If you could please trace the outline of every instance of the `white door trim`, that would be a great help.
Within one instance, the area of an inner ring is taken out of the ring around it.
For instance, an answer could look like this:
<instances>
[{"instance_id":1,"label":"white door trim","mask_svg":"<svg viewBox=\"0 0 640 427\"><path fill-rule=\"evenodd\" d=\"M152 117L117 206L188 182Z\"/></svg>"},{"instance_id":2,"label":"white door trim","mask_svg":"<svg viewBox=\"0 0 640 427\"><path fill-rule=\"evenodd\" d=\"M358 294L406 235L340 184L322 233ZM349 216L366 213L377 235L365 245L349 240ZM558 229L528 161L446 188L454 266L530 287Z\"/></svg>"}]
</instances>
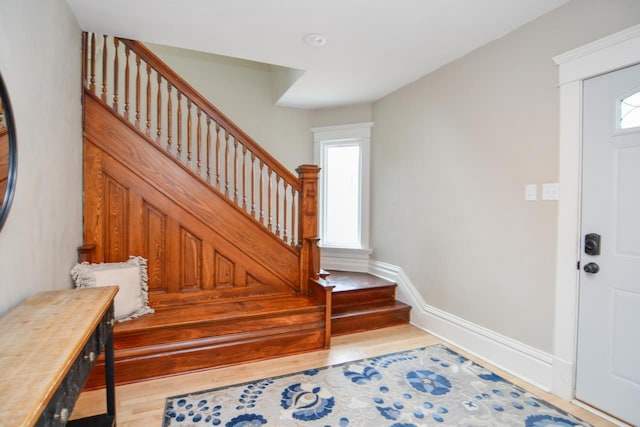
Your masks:
<instances>
[{"instance_id":1,"label":"white door trim","mask_svg":"<svg viewBox=\"0 0 640 427\"><path fill-rule=\"evenodd\" d=\"M580 256L580 231L582 120L582 83L585 79L634 64L640 63L640 24L628 29L554 57L554 61L559 67L560 111L559 181L561 186L558 217L557 258L555 296L555 320L552 393L567 399L574 399L575 392L578 294L579 276L576 264Z\"/></svg>"}]
</instances>

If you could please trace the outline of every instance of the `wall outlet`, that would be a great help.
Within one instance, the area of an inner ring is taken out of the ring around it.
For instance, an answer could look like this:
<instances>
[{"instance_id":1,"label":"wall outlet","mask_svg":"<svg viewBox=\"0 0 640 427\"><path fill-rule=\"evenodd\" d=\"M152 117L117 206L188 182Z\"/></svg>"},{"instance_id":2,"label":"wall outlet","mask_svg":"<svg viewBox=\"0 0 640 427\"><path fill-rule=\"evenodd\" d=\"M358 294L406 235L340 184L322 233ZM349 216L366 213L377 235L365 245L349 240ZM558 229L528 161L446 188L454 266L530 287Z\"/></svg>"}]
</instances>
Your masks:
<instances>
[{"instance_id":1,"label":"wall outlet","mask_svg":"<svg viewBox=\"0 0 640 427\"><path fill-rule=\"evenodd\" d=\"M535 184L529 184L525 185L525 200L528 201L536 201L537 199L537 185Z\"/></svg>"},{"instance_id":2,"label":"wall outlet","mask_svg":"<svg viewBox=\"0 0 640 427\"><path fill-rule=\"evenodd\" d=\"M542 189L542 200L559 200L559 183L544 183Z\"/></svg>"}]
</instances>

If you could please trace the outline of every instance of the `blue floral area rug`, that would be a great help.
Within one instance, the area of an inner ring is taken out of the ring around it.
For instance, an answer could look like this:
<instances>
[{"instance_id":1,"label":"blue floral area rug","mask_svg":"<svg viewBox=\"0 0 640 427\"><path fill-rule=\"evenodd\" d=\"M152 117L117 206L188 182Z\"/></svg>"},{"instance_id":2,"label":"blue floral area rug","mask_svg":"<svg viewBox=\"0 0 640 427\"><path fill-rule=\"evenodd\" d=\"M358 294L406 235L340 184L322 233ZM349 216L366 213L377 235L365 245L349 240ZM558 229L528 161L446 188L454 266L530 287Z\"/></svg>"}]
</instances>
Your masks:
<instances>
[{"instance_id":1,"label":"blue floral area rug","mask_svg":"<svg viewBox=\"0 0 640 427\"><path fill-rule=\"evenodd\" d=\"M494 426L557 427L590 426L585 423L442 345L434 345L407 351L235 385L168 398L165 407L163 426L205 426L250 427L268 426L403 427L446 425L451 426Z\"/></svg>"}]
</instances>

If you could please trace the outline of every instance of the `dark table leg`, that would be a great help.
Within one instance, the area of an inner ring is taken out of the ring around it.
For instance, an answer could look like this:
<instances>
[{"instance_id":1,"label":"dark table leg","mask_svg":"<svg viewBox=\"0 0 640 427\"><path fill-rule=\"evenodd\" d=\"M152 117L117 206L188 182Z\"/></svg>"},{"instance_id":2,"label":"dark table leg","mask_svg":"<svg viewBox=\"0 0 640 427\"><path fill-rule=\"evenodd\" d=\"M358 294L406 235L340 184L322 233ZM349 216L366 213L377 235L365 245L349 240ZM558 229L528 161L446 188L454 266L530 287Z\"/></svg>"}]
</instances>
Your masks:
<instances>
[{"instance_id":1,"label":"dark table leg","mask_svg":"<svg viewBox=\"0 0 640 427\"><path fill-rule=\"evenodd\" d=\"M115 427L116 406L115 395L115 383L114 362L113 333L110 333L106 343L105 344L105 374L106 388L107 410L107 414L113 417Z\"/></svg>"}]
</instances>

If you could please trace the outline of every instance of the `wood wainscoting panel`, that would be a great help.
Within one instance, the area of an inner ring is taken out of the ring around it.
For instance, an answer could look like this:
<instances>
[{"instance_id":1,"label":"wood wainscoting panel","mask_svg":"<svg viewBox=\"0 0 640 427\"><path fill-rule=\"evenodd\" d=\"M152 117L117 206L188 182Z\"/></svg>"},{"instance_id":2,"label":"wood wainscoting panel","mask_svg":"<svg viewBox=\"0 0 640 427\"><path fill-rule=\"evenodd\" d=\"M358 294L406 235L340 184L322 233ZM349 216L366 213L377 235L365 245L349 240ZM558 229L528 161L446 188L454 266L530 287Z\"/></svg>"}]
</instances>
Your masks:
<instances>
[{"instance_id":1,"label":"wood wainscoting panel","mask_svg":"<svg viewBox=\"0 0 640 427\"><path fill-rule=\"evenodd\" d=\"M293 285L284 280L282 275L247 254L237 242L229 242L213 227L193 216L191 212L152 187L130 170L89 141L85 141L85 160L94 162L92 167L84 166L92 171L85 179L85 240L96 243L95 260L99 262L116 262L126 260L129 255L141 255L149 260L150 302L154 308L212 300L216 298L293 292ZM131 251L125 254L114 249L128 247ZM253 285L247 288L248 274ZM112 235L127 236L113 240ZM119 241L124 238L128 241L126 245ZM110 247L105 249L105 243L110 243ZM110 189L108 197L103 196ZM118 176L117 184L113 177Z\"/></svg>"},{"instance_id":2,"label":"wood wainscoting panel","mask_svg":"<svg viewBox=\"0 0 640 427\"><path fill-rule=\"evenodd\" d=\"M162 147L149 143L139 131L131 128L98 100L90 96L85 96L85 147L92 146L99 150L92 153L85 152L85 182L85 207L85 242L96 242L95 259L105 260L103 232L95 229L105 221L101 217L104 189L100 187L100 177L104 171L125 185L123 176L127 176L126 186L161 211L178 221L202 239L202 234L193 227L192 222L203 224L218 235L219 239L225 242L225 246L232 246L244 253L256 264L269 271L295 291L300 285L299 249L285 243L271 233L265 233L265 227L211 186L204 180L165 153ZM168 211L180 209L187 212L190 222ZM163 198L165 205L170 203L171 209L160 204L157 198ZM233 257L227 249L222 252L228 257ZM167 234L167 245L172 241ZM86 223L87 216L91 222ZM172 259L168 253L170 264Z\"/></svg>"},{"instance_id":3,"label":"wood wainscoting panel","mask_svg":"<svg viewBox=\"0 0 640 427\"><path fill-rule=\"evenodd\" d=\"M104 197L105 201L104 206L105 210L104 215L105 220L104 224L105 234L104 232L105 241L104 246L105 258L112 260L126 260L129 255L128 222L129 216L128 201L129 192L128 188L116 179L108 174L104 174Z\"/></svg>"},{"instance_id":4,"label":"wood wainscoting panel","mask_svg":"<svg viewBox=\"0 0 640 427\"><path fill-rule=\"evenodd\" d=\"M219 253L216 253L215 258L215 262L217 274L215 276L215 287L219 289L228 288L234 286L234 263Z\"/></svg>"},{"instance_id":5,"label":"wood wainscoting panel","mask_svg":"<svg viewBox=\"0 0 640 427\"><path fill-rule=\"evenodd\" d=\"M143 255L148 261L148 284L150 292L166 291L165 285L166 283L166 240L167 226L167 216L156 208L146 201L143 201L143 210L142 214L143 222L141 231L144 233L143 242L144 246L142 250Z\"/></svg>"},{"instance_id":6,"label":"wood wainscoting panel","mask_svg":"<svg viewBox=\"0 0 640 427\"><path fill-rule=\"evenodd\" d=\"M185 228L181 226L180 235L180 262L181 270L180 291L202 290L202 253L202 239L195 235Z\"/></svg>"},{"instance_id":7,"label":"wood wainscoting panel","mask_svg":"<svg viewBox=\"0 0 640 427\"><path fill-rule=\"evenodd\" d=\"M199 178L175 162L157 147L120 121L91 97L87 97L85 104L84 171L85 222L84 241L96 244L91 259L95 262L118 262L139 254L148 260L150 305L155 308L214 301L220 298L243 298L249 296L295 293L299 288L300 265L298 261L298 250L282 243L248 215L231 204Z\"/></svg>"}]
</instances>

